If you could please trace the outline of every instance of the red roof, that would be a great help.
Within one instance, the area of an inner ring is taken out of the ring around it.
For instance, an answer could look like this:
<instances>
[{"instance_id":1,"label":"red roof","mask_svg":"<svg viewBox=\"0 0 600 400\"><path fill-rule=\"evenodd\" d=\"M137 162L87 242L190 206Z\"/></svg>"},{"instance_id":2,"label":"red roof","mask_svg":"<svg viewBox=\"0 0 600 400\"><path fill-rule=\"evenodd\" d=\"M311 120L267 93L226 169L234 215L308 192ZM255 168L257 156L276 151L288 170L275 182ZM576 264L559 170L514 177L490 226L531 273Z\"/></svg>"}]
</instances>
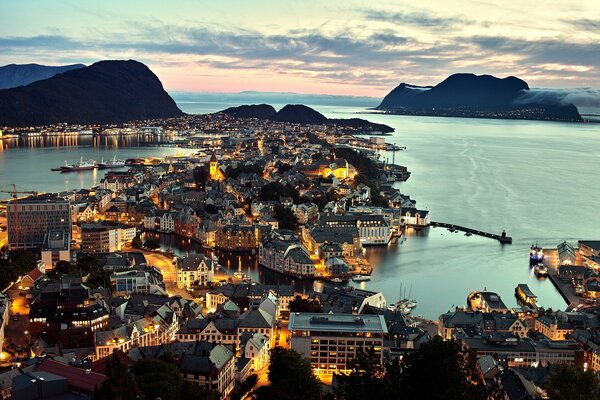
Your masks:
<instances>
[{"instance_id":1,"label":"red roof","mask_svg":"<svg viewBox=\"0 0 600 400\"><path fill-rule=\"evenodd\" d=\"M109 361L112 357L112 356L105 357L96 361L92 365L92 371L96 372L100 374L106 374L107 365ZM122 364L127 367L131 366L134 362L128 355L121 351L116 350L113 354L117 354L117 356Z\"/></svg>"},{"instance_id":2,"label":"red roof","mask_svg":"<svg viewBox=\"0 0 600 400\"><path fill-rule=\"evenodd\" d=\"M37 266L36 268L35 268L27 274L34 282L38 280L43 274Z\"/></svg>"},{"instance_id":3,"label":"red roof","mask_svg":"<svg viewBox=\"0 0 600 400\"><path fill-rule=\"evenodd\" d=\"M47 359L40 364L36 369L36 371L42 371L66 378L70 386L76 388L89 392L93 392L95 387L100 385L108 378L104 375L92 371L88 372L83 369L65 364L51 359Z\"/></svg>"}]
</instances>

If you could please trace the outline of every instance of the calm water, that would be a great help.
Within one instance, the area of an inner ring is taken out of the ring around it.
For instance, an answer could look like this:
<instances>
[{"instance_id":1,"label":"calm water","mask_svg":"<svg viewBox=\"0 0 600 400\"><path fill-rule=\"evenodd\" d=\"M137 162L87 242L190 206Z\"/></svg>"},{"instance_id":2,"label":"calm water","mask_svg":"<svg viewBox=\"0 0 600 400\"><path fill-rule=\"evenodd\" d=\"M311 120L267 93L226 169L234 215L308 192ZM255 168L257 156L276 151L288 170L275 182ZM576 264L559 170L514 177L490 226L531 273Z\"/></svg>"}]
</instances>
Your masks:
<instances>
[{"instance_id":1,"label":"calm water","mask_svg":"<svg viewBox=\"0 0 600 400\"><path fill-rule=\"evenodd\" d=\"M374 264L373 280L359 285L368 289L384 291L389 303L398 298L401 287L419 302L416 313L433 319L456 305L465 305L467 294L472 290L485 288L498 292L509 306L515 306L514 289L518 283L527 283L545 307L564 308L564 302L549 280L539 281L528 271L528 248L534 241L544 246L554 246L563 240L600 239L600 215L597 208L600 195L600 175L597 170L600 159L600 124L566 124L541 122L371 115L362 117L396 127L396 132L386 140L407 146L407 150L396 153L396 162L408 166L412 174L408 182L397 184L401 191L416 200L419 207L430 209L433 220L455 223L494 232L504 229L513 237L513 245L503 246L493 240L449 232L438 228L423 232L412 232L402 245L369 249L366 254ZM121 158L176 153L177 149L138 147L136 143L81 143L76 149L65 147L4 149L0 154L0 187L14 182L21 187L38 190L62 190L68 188L87 187L100 179L91 172L62 174L48 170L67 159L112 157L115 153ZM258 268L253 258L235 256L223 260L230 270L242 270L257 279L271 283L285 282L286 278ZM183 111L199 113L217 111L234 104L179 103ZM331 117L349 117L361 109L348 107L318 106L318 110ZM183 246L164 237L164 248L174 248ZM381 155L392 160L392 153Z\"/></svg>"},{"instance_id":2,"label":"calm water","mask_svg":"<svg viewBox=\"0 0 600 400\"><path fill-rule=\"evenodd\" d=\"M88 188L99 183L108 170L98 170L63 173L54 171L50 169L63 165L66 160L71 164L79 161L82 156L84 160L93 159L98 161L112 159L115 155L120 159L155 156L170 155L180 153L186 150L164 147L152 147L152 138L145 139L138 137L128 136L119 138L113 137L92 138L90 135L78 138L31 138L22 140L12 139L0 141L0 190L12 190L11 184L17 184L17 190L47 192L53 192L73 189ZM8 193L0 193L0 200L9 198Z\"/></svg>"}]
</instances>

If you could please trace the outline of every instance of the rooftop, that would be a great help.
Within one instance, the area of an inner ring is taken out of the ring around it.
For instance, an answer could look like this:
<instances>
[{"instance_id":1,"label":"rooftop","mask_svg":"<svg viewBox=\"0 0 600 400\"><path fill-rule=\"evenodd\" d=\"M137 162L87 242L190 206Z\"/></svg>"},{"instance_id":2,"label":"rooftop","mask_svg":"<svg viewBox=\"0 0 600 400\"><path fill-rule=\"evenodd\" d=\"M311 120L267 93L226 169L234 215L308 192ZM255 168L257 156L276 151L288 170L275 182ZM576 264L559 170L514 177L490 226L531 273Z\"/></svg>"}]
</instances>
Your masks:
<instances>
[{"instance_id":1,"label":"rooftop","mask_svg":"<svg viewBox=\"0 0 600 400\"><path fill-rule=\"evenodd\" d=\"M383 315L368 315L334 314L308 313L293 313L290 315L289 330L308 330L338 332L364 332L387 333L387 327Z\"/></svg>"}]
</instances>

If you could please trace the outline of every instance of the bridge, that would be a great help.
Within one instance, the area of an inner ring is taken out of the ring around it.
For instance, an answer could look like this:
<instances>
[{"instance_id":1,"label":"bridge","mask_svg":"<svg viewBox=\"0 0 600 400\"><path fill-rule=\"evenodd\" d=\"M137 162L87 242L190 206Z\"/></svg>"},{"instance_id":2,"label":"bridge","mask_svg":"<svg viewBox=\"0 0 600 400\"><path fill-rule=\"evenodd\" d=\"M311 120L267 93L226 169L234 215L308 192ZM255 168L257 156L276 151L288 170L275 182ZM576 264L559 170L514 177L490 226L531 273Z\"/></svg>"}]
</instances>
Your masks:
<instances>
[{"instance_id":1,"label":"bridge","mask_svg":"<svg viewBox=\"0 0 600 400\"><path fill-rule=\"evenodd\" d=\"M471 234L489 238L497 240L503 244L512 244L512 237L506 235L504 229L500 235L491 233L454 224L448 223L431 221L430 226L434 227L438 227L447 228L452 231L460 231Z\"/></svg>"}]
</instances>

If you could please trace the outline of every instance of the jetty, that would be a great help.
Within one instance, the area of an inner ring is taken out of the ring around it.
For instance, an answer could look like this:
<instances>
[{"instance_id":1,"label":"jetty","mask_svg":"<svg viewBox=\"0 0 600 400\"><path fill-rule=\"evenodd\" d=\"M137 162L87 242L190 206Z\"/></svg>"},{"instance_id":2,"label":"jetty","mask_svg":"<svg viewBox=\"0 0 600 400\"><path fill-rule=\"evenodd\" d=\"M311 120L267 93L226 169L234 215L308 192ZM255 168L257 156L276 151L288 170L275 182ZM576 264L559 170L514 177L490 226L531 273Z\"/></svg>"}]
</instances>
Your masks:
<instances>
[{"instance_id":1,"label":"jetty","mask_svg":"<svg viewBox=\"0 0 600 400\"><path fill-rule=\"evenodd\" d=\"M436 227L441 227L449 229L451 231L459 231L471 234L489 238L497 240L503 244L512 244L512 237L506 235L506 232L503 230L501 234L495 234L454 224L442 222L431 221L429 226Z\"/></svg>"}]
</instances>

